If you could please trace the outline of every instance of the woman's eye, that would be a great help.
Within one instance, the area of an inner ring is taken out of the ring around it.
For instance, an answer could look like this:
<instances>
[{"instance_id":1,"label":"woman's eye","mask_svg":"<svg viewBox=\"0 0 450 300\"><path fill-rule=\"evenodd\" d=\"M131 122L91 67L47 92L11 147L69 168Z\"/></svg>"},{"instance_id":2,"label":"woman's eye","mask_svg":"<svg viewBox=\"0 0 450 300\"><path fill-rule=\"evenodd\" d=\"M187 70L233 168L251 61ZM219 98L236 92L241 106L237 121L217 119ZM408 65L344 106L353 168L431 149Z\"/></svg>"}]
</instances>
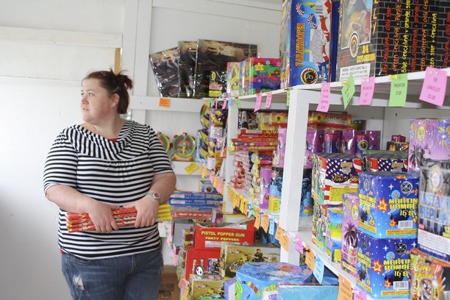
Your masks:
<instances>
[{"instance_id":1,"label":"woman's eye","mask_svg":"<svg viewBox=\"0 0 450 300\"><path fill-rule=\"evenodd\" d=\"M94 95L94 93L90 92L88 94L89 97L93 97Z\"/></svg>"}]
</instances>

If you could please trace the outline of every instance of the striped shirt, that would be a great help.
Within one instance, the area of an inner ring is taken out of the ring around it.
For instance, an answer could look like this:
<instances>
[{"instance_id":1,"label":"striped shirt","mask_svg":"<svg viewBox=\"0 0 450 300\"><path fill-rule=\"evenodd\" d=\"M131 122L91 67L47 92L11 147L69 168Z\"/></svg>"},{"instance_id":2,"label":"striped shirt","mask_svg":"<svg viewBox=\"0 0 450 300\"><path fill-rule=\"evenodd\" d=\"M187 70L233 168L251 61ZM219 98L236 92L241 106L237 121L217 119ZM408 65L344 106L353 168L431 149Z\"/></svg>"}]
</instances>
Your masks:
<instances>
[{"instance_id":1,"label":"striped shirt","mask_svg":"<svg viewBox=\"0 0 450 300\"><path fill-rule=\"evenodd\" d=\"M94 199L109 204L121 206L140 199L147 193L151 186L154 175L159 174L173 172L170 161L153 129L147 125L143 125L133 121L127 121L123 126L116 142L111 141L99 135L89 131L80 125L76 125L66 128L58 135L49 152L44 169L44 189L46 193L49 187L57 185L64 185L69 186ZM95 231L74 232L68 233L66 219L67 213L60 208L58 224L58 242L62 251L87 259L97 259L135 254L158 249L161 244L157 224L144 228L124 227L110 233L99 233Z\"/></svg>"}]
</instances>

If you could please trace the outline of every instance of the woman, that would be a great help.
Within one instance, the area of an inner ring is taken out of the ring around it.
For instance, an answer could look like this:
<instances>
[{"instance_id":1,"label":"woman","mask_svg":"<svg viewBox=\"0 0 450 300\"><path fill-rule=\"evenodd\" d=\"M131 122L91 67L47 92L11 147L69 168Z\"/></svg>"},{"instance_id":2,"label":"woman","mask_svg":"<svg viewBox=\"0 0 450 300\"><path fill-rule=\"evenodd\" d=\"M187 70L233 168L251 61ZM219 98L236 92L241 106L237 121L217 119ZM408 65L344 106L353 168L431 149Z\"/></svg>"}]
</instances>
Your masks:
<instances>
[{"instance_id":1,"label":"woman","mask_svg":"<svg viewBox=\"0 0 450 300\"><path fill-rule=\"evenodd\" d=\"M160 240L156 219L159 204L166 202L175 188L176 180L169 160L156 134L149 126L122 119L119 115L127 112L129 101L128 89L132 89L132 80L122 73L116 74L111 70L90 73L82 82L81 99L81 108L83 123L66 128L58 135L48 154L44 172L44 188L46 197L60 207L58 236L62 257L62 269L74 299L112 300L117 299L157 299L160 283L160 276L163 265ZM68 212L75 213L87 213L94 224L95 230L76 232L68 232L66 217ZM135 207L137 214L134 226L119 227L113 218L112 209L123 207Z\"/></svg>"}]
</instances>

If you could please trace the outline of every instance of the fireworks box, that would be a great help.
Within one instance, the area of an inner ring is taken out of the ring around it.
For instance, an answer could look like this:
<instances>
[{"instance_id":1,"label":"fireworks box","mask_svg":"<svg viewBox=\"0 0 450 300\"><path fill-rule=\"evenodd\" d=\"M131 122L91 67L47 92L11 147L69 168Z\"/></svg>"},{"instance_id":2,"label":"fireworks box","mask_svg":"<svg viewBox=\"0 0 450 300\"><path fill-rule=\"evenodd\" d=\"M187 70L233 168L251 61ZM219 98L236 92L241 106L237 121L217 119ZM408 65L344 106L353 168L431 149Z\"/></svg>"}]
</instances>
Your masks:
<instances>
[{"instance_id":1,"label":"fireworks box","mask_svg":"<svg viewBox=\"0 0 450 300\"><path fill-rule=\"evenodd\" d=\"M239 96L240 82L240 62L228 62L227 65L227 89L226 87L227 96L234 98Z\"/></svg>"},{"instance_id":2,"label":"fireworks box","mask_svg":"<svg viewBox=\"0 0 450 300\"><path fill-rule=\"evenodd\" d=\"M328 207L326 222L326 228L325 243L326 253L332 261L341 262L342 237L342 222L343 218L342 211L342 206L335 206L333 207Z\"/></svg>"},{"instance_id":3,"label":"fireworks box","mask_svg":"<svg viewBox=\"0 0 450 300\"><path fill-rule=\"evenodd\" d=\"M420 181L419 204L419 221L418 242L420 250L428 254L448 262L450 261L450 168L450 160L446 161L441 161L425 160L424 166L420 167Z\"/></svg>"},{"instance_id":4,"label":"fireworks box","mask_svg":"<svg viewBox=\"0 0 450 300\"><path fill-rule=\"evenodd\" d=\"M363 155L364 167L365 171L369 171L374 172L378 171L395 172L408 172L408 154L404 151L380 151L378 152L372 152L371 154L367 154Z\"/></svg>"},{"instance_id":5,"label":"fireworks box","mask_svg":"<svg viewBox=\"0 0 450 300\"><path fill-rule=\"evenodd\" d=\"M371 76L379 76L420 71L424 71L428 65L435 67L442 64L438 59L436 49L438 37L444 41L445 37L444 24L440 25L438 22L439 0L416 1L406 0L341 0L340 11L340 22L337 67L338 81L346 81L351 73L355 79Z\"/></svg>"},{"instance_id":6,"label":"fireworks box","mask_svg":"<svg viewBox=\"0 0 450 300\"><path fill-rule=\"evenodd\" d=\"M412 285L411 292L411 299L415 300L426 299L448 299L450 292L450 264L441 260L429 256L421 252L417 249L412 249L411 254L411 281Z\"/></svg>"},{"instance_id":7,"label":"fireworks box","mask_svg":"<svg viewBox=\"0 0 450 300\"><path fill-rule=\"evenodd\" d=\"M342 268L354 276L356 275L357 257L358 235L358 223L359 201L359 193L348 193L343 195L343 207L342 224L342 245L341 264Z\"/></svg>"},{"instance_id":8,"label":"fireworks box","mask_svg":"<svg viewBox=\"0 0 450 300\"><path fill-rule=\"evenodd\" d=\"M236 274L236 299L256 300L262 299L263 291L276 290L278 283L283 283L300 284L311 283L314 277L310 268L306 266L298 266L286 263L278 262L267 262L263 263L253 262L248 262L239 269Z\"/></svg>"},{"instance_id":9,"label":"fireworks box","mask_svg":"<svg viewBox=\"0 0 450 300\"><path fill-rule=\"evenodd\" d=\"M367 234L377 238L417 238L417 214L419 191L419 175L416 173L406 173L384 172L364 172L360 173L359 192L359 230Z\"/></svg>"},{"instance_id":10,"label":"fireworks box","mask_svg":"<svg viewBox=\"0 0 450 300\"><path fill-rule=\"evenodd\" d=\"M293 300L308 300L312 299L329 300L334 300L338 299L338 292L339 288L338 285L321 285L317 284L313 285L297 285L279 284L278 287L277 298L272 299Z\"/></svg>"},{"instance_id":11,"label":"fireworks box","mask_svg":"<svg viewBox=\"0 0 450 300\"><path fill-rule=\"evenodd\" d=\"M228 244L224 243L221 248L220 263L219 275L223 278L230 278L235 277L237 271L244 263L249 262L279 262L280 258L280 247L256 246L244 246Z\"/></svg>"},{"instance_id":12,"label":"fireworks box","mask_svg":"<svg viewBox=\"0 0 450 300\"><path fill-rule=\"evenodd\" d=\"M423 159L444 160L450 160L450 118L420 119L411 119L410 124L410 142L408 156L409 161L408 170L411 171L419 171Z\"/></svg>"},{"instance_id":13,"label":"fireworks box","mask_svg":"<svg viewBox=\"0 0 450 300\"><path fill-rule=\"evenodd\" d=\"M408 298L410 294L410 250L416 246L416 239L388 238L375 238L360 231L358 234L358 249L357 266L356 285L369 294L374 298Z\"/></svg>"},{"instance_id":14,"label":"fireworks box","mask_svg":"<svg viewBox=\"0 0 450 300\"><path fill-rule=\"evenodd\" d=\"M325 246L326 226L326 221L328 210L329 205L323 204L319 204L319 202L314 200L313 203L312 229L312 242L318 246L321 250L325 252Z\"/></svg>"},{"instance_id":15,"label":"fireworks box","mask_svg":"<svg viewBox=\"0 0 450 300\"><path fill-rule=\"evenodd\" d=\"M190 299L223 299L224 293L224 286L225 280L221 279L219 275L202 275L204 276L196 275L192 275L190 279L189 290ZM206 298L210 296L212 298Z\"/></svg>"},{"instance_id":16,"label":"fireworks box","mask_svg":"<svg viewBox=\"0 0 450 300\"><path fill-rule=\"evenodd\" d=\"M246 222L236 224L234 223L224 223L220 224L212 223L196 223L194 230L194 246L199 249L213 247L221 247L222 242L241 245L254 245L254 235L255 231L254 224L254 219Z\"/></svg>"},{"instance_id":17,"label":"fireworks box","mask_svg":"<svg viewBox=\"0 0 450 300\"><path fill-rule=\"evenodd\" d=\"M185 279L189 280L192 274L212 274L217 275L218 271L220 252L220 248L212 248L198 249L193 247L189 245L190 246L186 246L185 270Z\"/></svg>"},{"instance_id":18,"label":"fireworks box","mask_svg":"<svg viewBox=\"0 0 450 300\"><path fill-rule=\"evenodd\" d=\"M354 155L339 153L320 153L314 156L312 175L312 197L321 204L342 204L342 194L350 192L356 192L358 189L358 175L361 170L362 164L362 160Z\"/></svg>"},{"instance_id":19,"label":"fireworks box","mask_svg":"<svg viewBox=\"0 0 450 300\"><path fill-rule=\"evenodd\" d=\"M281 88L285 88L297 85L312 84L325 81L329 81L330 65L331 18L332 0L284 0L282 4L281 36L280 41L281 75Z\"/></svg>"},{"instance_id":20,"label":"fireworks box","mask_svg":"<svg viewBox=\"0 0 450 300\"><path fill-rule=\"evenodd\" d=\"M244 88L244 94L248 95L276 90L280 88L280 59L276 58L258 58L252 57L247 59L245 65L244 78L240 79L247 82L243 84Z\"/></svg>"}]
</instances>

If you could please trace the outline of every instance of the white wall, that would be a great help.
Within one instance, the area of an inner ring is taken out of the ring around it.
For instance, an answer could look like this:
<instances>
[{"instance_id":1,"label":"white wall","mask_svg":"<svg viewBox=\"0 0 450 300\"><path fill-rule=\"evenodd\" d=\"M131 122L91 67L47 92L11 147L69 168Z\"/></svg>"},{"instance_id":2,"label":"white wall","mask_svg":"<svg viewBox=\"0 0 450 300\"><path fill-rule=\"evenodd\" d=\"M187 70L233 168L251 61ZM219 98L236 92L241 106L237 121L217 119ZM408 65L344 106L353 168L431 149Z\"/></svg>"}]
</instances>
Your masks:
<instances>
[{"instance_id":1,"label":"white wall","mask_svg":"<svg viewBox=\"0 0 450 300\"><path fill-rule=\"evenodd\" d=\"M132 36L136 17L146 12L128 10L137 7L136 2L147 2L153 5L151 20L150 49L156 51L173 46L180 39L207 38L240 42L250 42L258 45L262 56L278 56L278 23L276 9L279 1L228 1L229 4L211 0L76 0L16 0L2 2L0 13L0 105L2 112L0 119L0 238L1 299L15 300L32 299L36 300L69 299L68 290L61 274L56 231L57 208L44 198L42 186L42 171L47 152L57 133L64 127L80 122L79 107L80 80L89 70L113 67L114 49L123 33L123 42L136 41ZM140 67L149 70L148 54L135 56L134 45L125 44L124 68L133 72ZM155 127L170 127L173 132L189 125L172 122L166 124L153 120ZM145 79L149 86L148 95L157 95L153 77ZM198 114L184 118L187 123L193 122L198 126ZM12 34L5 26L25 29ZM229 18L222 15L231 13L242 16L238 18ZM170 8L187 6L182 12ZM215 24L213 15L221 15ZM149 75L144 72L137 75L142 78ZM262 5L264 9L256 9L253 5ZM185 22L185 16L190 16L189 21ZM41 29L35 33L29 29ZM246 8L238 5L250 5Z\"/></svg>"}]
</instances>

